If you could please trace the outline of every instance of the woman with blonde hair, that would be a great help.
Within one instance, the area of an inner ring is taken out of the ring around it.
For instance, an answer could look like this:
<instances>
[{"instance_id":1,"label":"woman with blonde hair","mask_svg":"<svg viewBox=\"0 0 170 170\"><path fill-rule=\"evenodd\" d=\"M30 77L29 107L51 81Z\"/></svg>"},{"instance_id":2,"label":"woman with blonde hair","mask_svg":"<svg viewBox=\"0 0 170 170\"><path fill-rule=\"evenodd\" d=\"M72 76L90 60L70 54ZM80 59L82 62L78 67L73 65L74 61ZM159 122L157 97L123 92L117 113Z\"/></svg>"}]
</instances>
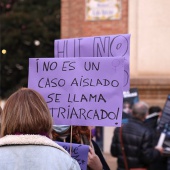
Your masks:
<instances>
[{"instance_id":1,"label":"woman with blonde hair","mask_svg":"<svg viewBox=\"0 0 170 170\"><path fill-rule=\"evenodd\" d=\"M24 169L39 170L45 169L52 170L80 170L80 167L76 161L70 157L70 155L61 147L50 139L52 130L52 118L46 103L42 96L34 90L27 88L21 88L9 97L5 104L4 108L2 112L1 130L0 147L0 169L4 169L9 170L13 169L18 170Z\"/></svg>"}]
</instances>

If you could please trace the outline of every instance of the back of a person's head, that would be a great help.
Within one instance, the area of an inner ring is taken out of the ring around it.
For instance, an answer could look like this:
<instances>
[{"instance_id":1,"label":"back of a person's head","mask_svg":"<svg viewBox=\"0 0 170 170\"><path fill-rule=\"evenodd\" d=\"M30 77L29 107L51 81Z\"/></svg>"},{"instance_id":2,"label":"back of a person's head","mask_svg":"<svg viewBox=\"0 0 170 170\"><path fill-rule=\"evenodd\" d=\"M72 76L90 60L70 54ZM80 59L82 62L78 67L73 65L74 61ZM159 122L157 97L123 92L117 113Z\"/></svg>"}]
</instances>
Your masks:
<instances>
[{"instance_id":1,"label":"back of a person's head","mask_svg":"<svg viewBox=\"0 0 170 170\"><path fill-rule=\"evenodd\" d=\"M158 113L162 111L161 107L157 106L151 106L149 109L149 114L156 113Z\"/></svg>"},{"instance_id":2,"label":"back of a person's head","mask_svg":"<svg viewBox=\"0 0 170 170\"><path fill-rule=\"evenodd\" d=\"M45 134L50 135L52 130L52 118L46 103L44 99L39 93L34 90L27 88L21 88L10 96L7 100L5 104L4 108L2 112L1 133L2 137L9 134L16 134L18 133L23 134L40 134L44 133Z\"/></svg>"},{"instance_id":3,"label":"back of a person's head","mask_svg":"<svg viewBox=\"0 0 170 170\"><path fill-rule=\"evenodd\" d=\"M149 108L147 104L148 103L142 102L144 101L140 101L136 103L135 103L132 108L132 116L137 118L141 120L145 119L145 118L148 113L148 108Z\"/></svg>"}]
</instances>

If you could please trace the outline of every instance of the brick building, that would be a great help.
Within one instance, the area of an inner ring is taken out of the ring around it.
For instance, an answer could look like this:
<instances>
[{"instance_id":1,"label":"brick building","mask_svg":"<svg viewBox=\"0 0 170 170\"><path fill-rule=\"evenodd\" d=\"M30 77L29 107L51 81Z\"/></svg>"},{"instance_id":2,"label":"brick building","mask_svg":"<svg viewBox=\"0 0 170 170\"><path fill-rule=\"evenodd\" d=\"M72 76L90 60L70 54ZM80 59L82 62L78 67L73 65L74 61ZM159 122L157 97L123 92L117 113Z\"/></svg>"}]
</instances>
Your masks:
<instances>
[{"instance_id":1,"label":"brick building","mask_svg":"<svg viewBox=\"0 0 170 170\"><path fill-rule=\"evenodd\" d=\"M102 35L121 34L129 33L128 32L128 4L125 0L122 4L121 19L119 20L113 20L93 21L87 21L85 18L86 13L85 9L86 1L84 0L73 0L75 1L67 0L62 0L61 13L61 38L67 38L84 37Z\"/></svg>"}]
</instances>

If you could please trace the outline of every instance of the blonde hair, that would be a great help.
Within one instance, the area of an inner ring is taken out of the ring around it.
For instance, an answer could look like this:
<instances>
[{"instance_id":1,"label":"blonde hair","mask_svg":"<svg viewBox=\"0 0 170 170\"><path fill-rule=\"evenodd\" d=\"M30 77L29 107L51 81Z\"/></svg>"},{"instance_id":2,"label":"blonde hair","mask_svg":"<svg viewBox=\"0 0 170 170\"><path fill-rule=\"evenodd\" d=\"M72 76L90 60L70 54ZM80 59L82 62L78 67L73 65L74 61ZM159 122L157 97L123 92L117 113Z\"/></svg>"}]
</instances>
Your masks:
<instances>
[{"instance_id":1,"label":"blonde hair","mask_svg":"<svg viewBox=\"0 0 170 170\"><path fill-rule=\"evenodd\" d=\"M52 118L50 112L46 103L44 99L39 93L34 90L27 88L21 88L10 96L7 100L5 104L4 108L2 112L1 133L1 137L2 137L9 134L18 134L16 133L25 134L41 134L43 133L48 135L49 136L51 135L52 127Z\"/></svg>"}]
</instances>

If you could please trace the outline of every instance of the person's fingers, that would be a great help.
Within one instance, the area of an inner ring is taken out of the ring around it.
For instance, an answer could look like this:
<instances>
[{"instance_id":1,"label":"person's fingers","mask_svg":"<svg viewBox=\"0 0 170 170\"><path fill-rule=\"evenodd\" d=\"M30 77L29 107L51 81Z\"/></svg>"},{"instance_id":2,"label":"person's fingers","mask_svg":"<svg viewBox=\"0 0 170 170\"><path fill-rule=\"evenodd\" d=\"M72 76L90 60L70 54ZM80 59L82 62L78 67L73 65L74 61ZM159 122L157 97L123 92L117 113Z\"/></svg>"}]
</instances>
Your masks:
<instances>
[{"instance_id":1,"label":"person's fingers","mask_svg":"<svg viewBox=\"0 0 170 170\"><path fill-rule=\"evenodd\" d=\"M89 147L89 152L92 154L96 153L95 152L93 148L91 147Z\"/></svg>"},{"instance_id":2,"label":"person's fingers","mask_svg":"<svg viewBox=\"0 0 170 170\"><path fill-rule=\"evenodd\" d=\"M95 153L94 149L90 147L89 147L88 160L89 164L90 163L96 162L96 160L98 157Z\"/></svg>"},{"instance_id":3,"label":"person's fingers","mask_svg":"<svg viewBox=\"0 0 170 170\"><path fill-rule=\"evenodd\" d=\"M160 152L162 153L163 152L163 148L161 147L156 146L155 149L156 149Z\"/></svg>"},{"instance_id":4,"label":"person's fingers","mask_svg":"<svg viewBox=\"0 0 170 170\"><path fill-rule=\"evenodd\" d=\"M91 159L92 159L94 154L94 150L90 147L89 146L88 158Z\"/></svg>"}]
</instances>

